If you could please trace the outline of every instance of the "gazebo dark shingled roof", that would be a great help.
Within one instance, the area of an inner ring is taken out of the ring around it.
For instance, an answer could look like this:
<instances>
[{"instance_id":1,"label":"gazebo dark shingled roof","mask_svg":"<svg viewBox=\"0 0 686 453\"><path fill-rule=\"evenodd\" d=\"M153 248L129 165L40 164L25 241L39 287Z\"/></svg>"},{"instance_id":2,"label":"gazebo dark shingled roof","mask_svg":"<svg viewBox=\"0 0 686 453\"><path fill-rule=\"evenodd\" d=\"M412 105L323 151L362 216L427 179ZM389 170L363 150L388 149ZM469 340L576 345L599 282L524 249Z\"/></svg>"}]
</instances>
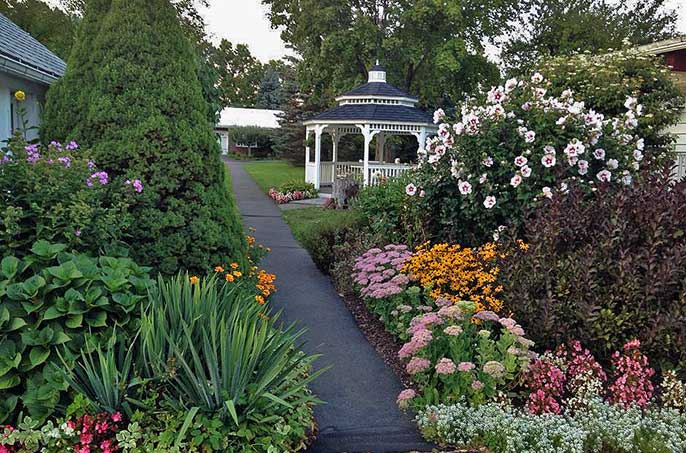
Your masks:
<instances>
[{"instance_id":1,"label":"gazebo dark shingled roof","mask_svg":"<svg viewBox=\"0 0 686 453\"><path fill-rule=\"evenodd\" d=\"M412 123L432 123L432 117L427 113L415 107L399 105L365 104L345 104L333 108L317 115L311 120L324 121L349 120L358 120L362 119L374 121L407 122Z\"/></svg>"},{"instance_id":2,"label":"gazebo dark shingled roof","mask_svg":"<svg viewBox=\"0 0 686 453\"><path fill-rule=\"evenodd\" d=\"M58 78L64 75L66 68L65 62L26 32L0 13L0 56L16 63L21 64L46 75L53 78Z\"/></svg>"},{"instance_id":3,"label":"gazebo dark shingled roof","mask_svg":"<svg viewBox=\"0 0 686 453\"><path fill-rule=\"evenodd\" d=\"M418 98L410 95L399 89L385 82L368 82L349 91L339 97L352 96L369 96L399 97L418 100Z\"/></svg>"}]
</instances>

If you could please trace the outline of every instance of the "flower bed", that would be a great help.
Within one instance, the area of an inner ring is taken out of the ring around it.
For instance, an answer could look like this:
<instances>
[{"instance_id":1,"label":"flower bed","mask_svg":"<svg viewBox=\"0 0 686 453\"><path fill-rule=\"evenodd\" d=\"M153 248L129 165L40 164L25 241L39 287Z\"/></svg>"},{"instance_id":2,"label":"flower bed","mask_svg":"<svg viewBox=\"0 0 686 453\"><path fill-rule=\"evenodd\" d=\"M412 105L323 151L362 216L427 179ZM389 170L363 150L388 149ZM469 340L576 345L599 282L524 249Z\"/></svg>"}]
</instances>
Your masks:
<instances>
[{"instance_id":1,"label":"flower bed","mask_svg":"<svg viewBox=\"0 0 686 453\"><path fill-rule=\"evenodd\" d=\"M294 201L314 198L318 198L318 193L313 184L297 181L292 181L282 184L278 189L272 187L268 192L269 197L271 198L279 204L286 204Z\"/></svg>"}]
</instances>

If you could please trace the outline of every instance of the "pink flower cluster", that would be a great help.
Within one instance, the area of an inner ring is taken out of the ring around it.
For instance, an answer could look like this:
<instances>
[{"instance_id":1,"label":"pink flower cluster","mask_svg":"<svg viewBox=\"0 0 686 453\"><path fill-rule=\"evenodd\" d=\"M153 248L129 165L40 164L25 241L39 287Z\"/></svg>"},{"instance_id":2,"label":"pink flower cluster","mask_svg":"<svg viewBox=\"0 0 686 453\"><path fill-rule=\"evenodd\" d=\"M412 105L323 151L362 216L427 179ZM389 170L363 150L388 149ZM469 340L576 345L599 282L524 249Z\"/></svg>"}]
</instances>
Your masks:
<instances>
[{"instance_id":1,"label":"pink flower cluster","mask_svg":"<svg viewBox=\"0 0 686 453\"><path fill-rule=\"evenodd\" d=\"M412 254L406 245L400 245L388 244L383 249L377 248L371 249L356 259L353 269L355 272L352 277L355 283L361 287L360 292L364 298L382 299L402 293L409 283L409 277L400 271Z\"/></svg>"},{"instance_id":2,"label":"pink flower cluster","mask_svg":"<svg viewBox=\"0 0 686 453\"><path fill-rule=\"evenodd\" d=\"M653 395L654 389L651 379L655 375L655 370L649 366L647 357L640 352L640 342L637 338L625 344L622 352L617 351L612 355L613 381L609 388L610 401L623 407L628 407L632 405L636 405L643 408L648 405Z\"/></svg>"},{"instance_id":3,"label":"pink flower cluster","mask_svg":"<svg viewBox=\"0 0 686 453\"><path fill-rule=\"evenodd\" d=\"M141 193L143 190L143 185L140 179L134 179L133 181L129 180L126 180L125 184L128 185L132 185L132 186L137 193Z\"/></svg>"},{"instance_id":4,"label":"pink flower cluster","mask_svg":"<svg viewBox=\"0 0 686 453\"><path fill-rule=\"evenodd\" d=\"M105 413L101 413L94 416L86 414L74 420L68 420L65 425L60 434L65 439L73 443L73 451L76 453L114 453L121 450L116 441L117 432L122 428L122 414L118 412L113 414ZM20 451L24 451L24 446L15 444L13 445L0 445L0 453L12 453ZM10 432L15 431L14 427L6 426L4 432Z\"/></svg>"},{"instance_id":5,"label":"pink flower cluster","mask_svg":"<svg viewBox=\"0 0 686 453\"><path fill-rule=\"evenodd\" d=\"M551 360L546 360L545 355L544 358L537 359L532 363L527 375L527 386L531 391L526 406L530 413L534 414L549 413L559 414L562 410L561 401L563 397L566 379L565 373Z\"/></svg>"},{"instance_id":6,"label":"pink flower cluster","mask_svg":"<svg viewBox=\"0 0 686 453\"><path fill-rule=\"evenodd\" d=\"M268 192L268 196L279 204L286 204L292 201L303 200L308 199L315 198L315 194L309 191L296 191L284 193L279 191L272 187Z\"/></svg>"},{"instance_id":7,"label":"pink flower cluster","mask_svg":"<svg viewBox=\"0 0 686 453\"><path fill-rule=\"evenodd\" d=\"M576 409L587 397L602 397L604 384L607 380L607 376L601 365L597 362L588 349L584 349L578 341L572 341L568 347L561 345L554 352L548 351L532 363L526 377L526 386L531 390L526 407L532 414L551 413L559 414L565 409ZM651 379L655 372L648 364L648 358L641 353L639 340L633 340L624 345L622 352L617 351L612 355L613 376L612 383L607 390L608 401L623 407L634 405L645 407L649 404L654 391Z\"/></svg>"}]
</instances>

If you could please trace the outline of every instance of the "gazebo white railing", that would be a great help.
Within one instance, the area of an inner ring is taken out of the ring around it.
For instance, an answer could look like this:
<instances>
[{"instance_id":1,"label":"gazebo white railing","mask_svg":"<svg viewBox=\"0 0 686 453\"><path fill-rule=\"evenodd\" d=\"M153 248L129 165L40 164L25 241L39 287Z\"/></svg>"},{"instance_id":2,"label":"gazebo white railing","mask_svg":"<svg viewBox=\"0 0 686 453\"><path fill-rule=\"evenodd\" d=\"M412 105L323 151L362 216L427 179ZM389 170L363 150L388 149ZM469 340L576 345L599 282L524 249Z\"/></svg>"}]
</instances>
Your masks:
<instances>
[{"instance_id":1,"label":"gazebo white railing","mask_svg":"<svg viewBox=\"0 0 686 453\"><path fill-rule=\"evenodd\" d=\"M409 169L410 165L385 163L385 137L392 135L411 135L416 138L419 148L423 148L429 135L435 133L437 129L430 116L417 107L418 99L386 83L386 71L377 63L369 73L369 82L337 98L339 105L304 122L306 128L305 171L306 181L313 183L318 190L322 185L331 184L339 176L343 174L357 178L366 186L377 183L387 178L398 176ZM364 138L363 156L359 162L338 162L338 148L341 137L349 134L361 134ZM332 162L322 162L322 136L326 133L330 134L332 139ZM311 161L311 150L308 142L314 134L314 161ZM370 146L376 139L376 149L374 158L370 158Z\"/></svg>"}]
</instances>

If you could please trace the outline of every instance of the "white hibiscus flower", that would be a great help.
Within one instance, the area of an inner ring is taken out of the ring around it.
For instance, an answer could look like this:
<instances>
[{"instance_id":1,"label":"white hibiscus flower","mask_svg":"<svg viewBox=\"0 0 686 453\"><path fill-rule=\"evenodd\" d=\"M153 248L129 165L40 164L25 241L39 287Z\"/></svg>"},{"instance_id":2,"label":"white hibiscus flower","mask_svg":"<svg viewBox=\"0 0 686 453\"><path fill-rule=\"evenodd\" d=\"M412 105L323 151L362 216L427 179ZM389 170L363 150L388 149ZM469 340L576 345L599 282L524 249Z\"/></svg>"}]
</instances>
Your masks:
<instances>
[{"instance_id":1,"label":"white hibiscus flower","mask_svg":"<svg viewBox=\"0 0 686 453\"><path fill-rule=\"evenodd\" d=\"M612 175L610 171L606 170L602 170L596 175L597 179L603 182L609 182L611 181L611 177Z\"/></svg>"},{"instance_id":2,"label":"white hibiscus flower","mask_svg":"<svg viewBox=\"0 0 686 453\"><path fill-rule=\"evenodd\" d=\"M417 192L417 188L415 184L411 183L410 183L406 186L405 191L408 196L414 196Z\"/></svg>"},{"instance_id":3,"label":"white hibiscus flower","mask_svg":"<svg viewBox=\"0 0 686 453\"><path fill-rule=\"evenodd\" d=\"M510 182L511 186L515 187L515 188L519 186L522 182L523 181L522 177L518 174L517 174L512 177Z\"/></svg>"},{"instance_id":4,"label":"white hibiscus flower","mask_svg":"<svg viewBox=\"0 0 686 453\"><path fill-rule=\"evenodd\" d=\"M541 162L544 167L546 168L550 168L556 165L556 158L554 154L546 154L541 158Z\"/></svg>"},{"instance_id":5,"label":"white hibiscus flower","mask_svg":"<svg viewBox=\"0 0 686 453\"><path fill-rule=\"evenodd\" d=\"M462 195L467 195L472 193L472 186L469 182L465 181L460 181L458 184L459 190Z\"/></svg>"},{"instance_id":6,"label":"white hibiscus flower","mask_svg":"<svg viewBox=\"0 0 686 453\"><path fill-rule=\"evenodd\" d=\"M496 204L496 197L494 196L487 196L484 201L483 203L486 208L486 209L490 209L494 207Z\"/></svg>"}]
</instances>

